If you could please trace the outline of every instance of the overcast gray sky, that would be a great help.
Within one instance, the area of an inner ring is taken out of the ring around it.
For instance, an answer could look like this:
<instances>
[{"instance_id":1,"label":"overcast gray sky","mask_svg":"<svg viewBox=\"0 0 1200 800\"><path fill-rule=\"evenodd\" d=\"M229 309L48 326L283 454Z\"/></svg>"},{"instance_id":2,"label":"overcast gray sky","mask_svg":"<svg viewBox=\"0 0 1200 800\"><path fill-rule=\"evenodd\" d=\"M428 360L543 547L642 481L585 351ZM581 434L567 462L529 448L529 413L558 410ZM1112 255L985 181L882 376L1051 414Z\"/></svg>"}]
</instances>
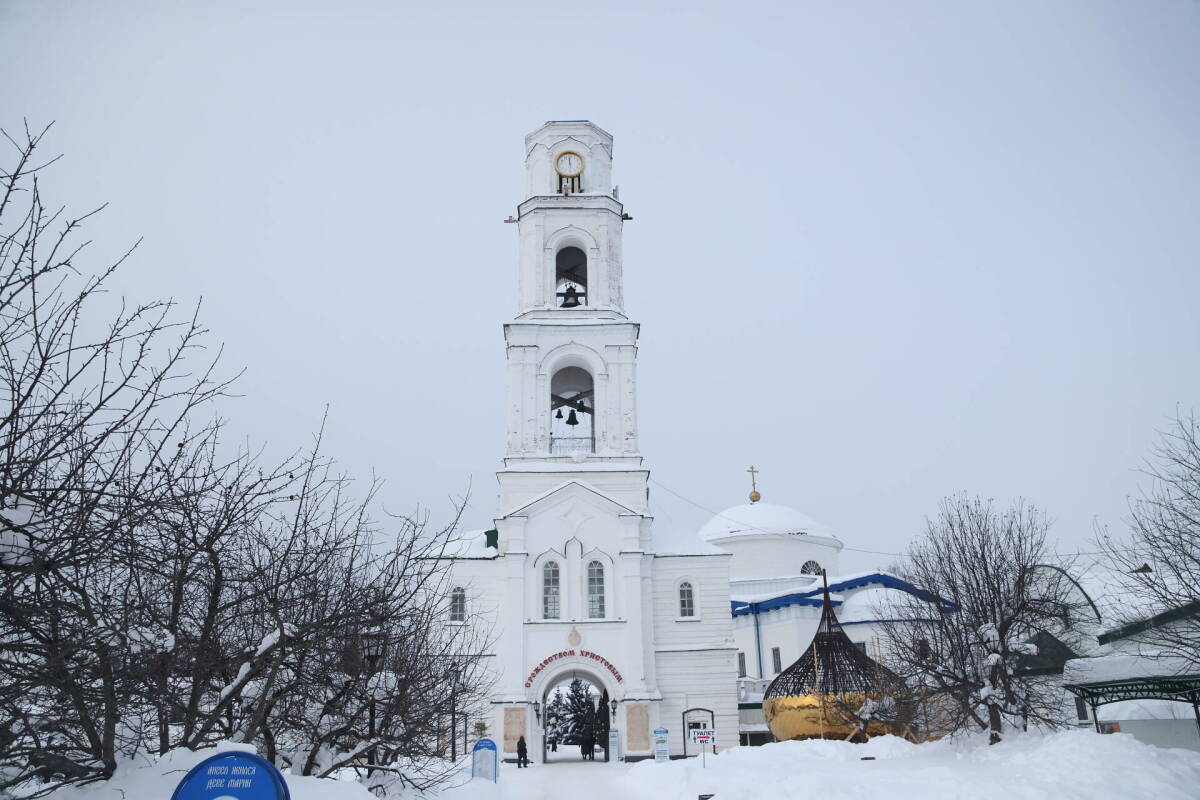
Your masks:
<instances>
[{"instance_id":1,"label":"overcast gray sky","mask_svg":"<svg viewBox=\"0 0 1200 800\"><path fill-rule=\"evenodd\" d=\"M709 515L659 487L716 510L745 500L748 464L759 466L764 500L797 506L829 525L853 548L897 552L949 492L1028 498L1048 510L1064 550L1086 547L1095 518L1116 526L1140 480L1134 469L1174 409L1200 407L1200 4L1186 0L1127 2L413 2L213 2L0 0L0 126L57 121L48 147L67 156L48 178L49 195L77 209L112 202L91 227L96 265L142 235L146 241L118 279L131 298L204 299L204 315L245 395L224 408L238 434L280 449L305 444L329 403L327 450L356 474L385 476L388 506L428 505L439 518L473 480L469 524L484 527L495 512L495 476L503 443L503 324L515 308L516 228L500 224L522 198L522 136L548 119L589 118L615 135L615 178L631 215L624 245L628 312L642 323L639 413L659 527L697 530ZM847 553L844 568L885 566L889 556Z\"/></svg>"}]
</instances>

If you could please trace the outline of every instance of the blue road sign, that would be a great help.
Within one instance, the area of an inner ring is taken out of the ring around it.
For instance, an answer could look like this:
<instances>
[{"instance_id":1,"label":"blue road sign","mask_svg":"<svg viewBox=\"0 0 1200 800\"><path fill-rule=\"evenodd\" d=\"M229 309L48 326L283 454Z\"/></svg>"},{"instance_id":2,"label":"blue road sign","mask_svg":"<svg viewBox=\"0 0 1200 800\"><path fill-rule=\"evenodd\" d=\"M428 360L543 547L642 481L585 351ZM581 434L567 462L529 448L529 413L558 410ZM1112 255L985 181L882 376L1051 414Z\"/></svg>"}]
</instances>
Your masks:
<instances>
[{"instance_id":1,"label":"blue road sign","mask_svg":"<svg viewBox=\"0 0 1200 800\"><path fill-rule=\"evenodd\" d=\"M278 770L267 760L253 753L230 751L209 757L191 769L175 789L171 800L291 800L286 783Z\"/></svg>"}]
</instances>

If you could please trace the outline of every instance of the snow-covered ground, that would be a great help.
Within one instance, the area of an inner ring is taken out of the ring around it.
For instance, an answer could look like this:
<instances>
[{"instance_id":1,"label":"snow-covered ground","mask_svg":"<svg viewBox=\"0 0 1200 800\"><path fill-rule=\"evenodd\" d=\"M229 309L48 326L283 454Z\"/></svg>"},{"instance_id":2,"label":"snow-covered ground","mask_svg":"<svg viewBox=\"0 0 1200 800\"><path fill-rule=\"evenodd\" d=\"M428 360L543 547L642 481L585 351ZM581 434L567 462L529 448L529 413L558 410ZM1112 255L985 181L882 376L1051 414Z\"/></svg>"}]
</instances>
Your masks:
<instances>
[{"instance_id":1,"label":"snow-covered ground","mask_svg":"<svg viewBox=\"0 0 1200 800\"><path fill-rule=\"evenodd\" d=\"M115 776L109 781L61 789L49 795L50 800L168 800L189 769L225 747L198 751L175 750L160 759L151 758L126 762L119 767ZM295 776L286 776L291 800L377 800L366 788L356 782L327 780ZM245 749L243 745L227 749Z\"/></svg>"},{"instance_id":2,"label":"snow-covered ground","mask_svg":"<svg viewBox=\"0 0 1200 800\"><path fill-rule=\"evenodd\" d=\"M442 793L437 800L695 800L701 794L713 794L716 800L857 800L870 796L895 800L1077 800L1104 798L1173 800L1200 797L1200 752L1150 747L1124 734L1099 735L1089 731L1073 731L1045 736L1026 735L990 748L983 743L914 745L893 737L882 737L864 745L825 741L787 742L752 748L734 748L708 760L705 769L698 760L625 764L585 763L538 765L520 770L505 764L496 786L478 781Z\"/></svg>"},{"instance_id":3,"label":"snow-covered ground","mask_svg":"<svg viewBox=\"0 0 1200 800\"><path fill-rule=\"evenodd\" d=\"M528 770L502 764L499 784L474 780L425 800L694 800L701 794L714 794L714 800L857 800L870 796L895 800L1094 800L1101 798L1172 800L1200 797L1200 753L1174 748L1156 748L1122 734L1102 735L1080 730L1048 735L1016 736L997 746L988 748L981 740L957 744L943 742L915 745L893 737L881 737L863 745L824 741L788 742L753 748L735 748L708 758L705 768L698 759L665 763L607 764L601 761L533 765ZM157 763L127 764L111 782L56 791L51 800L166 800L188 768L213 751L174 753ZM292 800L373 800L369 792L355 783L289 777ZM408 795L392 800L418 800Z\"/></svg>"}]
</instances>

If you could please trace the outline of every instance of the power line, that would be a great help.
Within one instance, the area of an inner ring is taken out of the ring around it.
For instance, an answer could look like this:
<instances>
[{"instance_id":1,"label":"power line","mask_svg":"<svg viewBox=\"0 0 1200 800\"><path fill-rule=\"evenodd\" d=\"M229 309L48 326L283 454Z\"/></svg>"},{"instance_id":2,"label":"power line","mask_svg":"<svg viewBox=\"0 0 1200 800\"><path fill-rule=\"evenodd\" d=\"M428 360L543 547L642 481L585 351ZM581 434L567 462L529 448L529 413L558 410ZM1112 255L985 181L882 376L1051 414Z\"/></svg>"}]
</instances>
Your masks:
<instances>
[{"instance_id":1,"label":"power line","mask_svg":"<svg viewBox=\"0 0 1200 800\"><path fill-rule=\"evenodd\" d=\"M778 532L764 529L727 516L719 512L715 511L676 492L655 479L650 477L650 482L672 495L714 516L747 528L769 534L773 534ZM868 550L850 547L843 545L843 549L855 552L898 557L902 555L901 553Z\"/></svg>"},{"instance_id":2,"label":"power line","mask_svg":"<svg viewBox=\"0 0 1200 800\"><path fill-rule=\"evenodd\" d=\"M713 516L762 533L773 534L778 532L764 529L727 516L692 500L673 490L652 477L649 481L673 496ZM895 557L902 557L904 553L877 551L851 547L843 545L843 549L852 552ZM1063 556L1108 555L1108 551L1080 551L1057 554ZM1135 552L1134 548L1114 548L1112 552Z\"/></svg>"}]
</instances>

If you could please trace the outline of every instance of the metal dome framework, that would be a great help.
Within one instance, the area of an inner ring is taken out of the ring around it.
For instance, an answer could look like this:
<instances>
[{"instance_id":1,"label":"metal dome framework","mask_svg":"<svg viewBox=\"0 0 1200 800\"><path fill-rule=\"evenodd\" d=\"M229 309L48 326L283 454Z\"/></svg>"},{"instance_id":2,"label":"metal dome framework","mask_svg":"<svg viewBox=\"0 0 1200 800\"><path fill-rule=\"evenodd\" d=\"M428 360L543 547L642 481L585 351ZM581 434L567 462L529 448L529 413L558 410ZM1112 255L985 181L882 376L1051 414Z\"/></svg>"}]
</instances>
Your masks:
<instances>
[{"instance_id":1,"label":"metal dome framework","mask_svg":"<svg viewBox=\"0 0 1200 800\"><path fill-rule=\"evenodd\" d=\"M763 707L772 731L778 739L807 738L839 738L860 740L883 732L911 737L912 708L909 689L902 678L867 655L850 640L834 614L827 583L824 587L821 619L812 642L799 659L776 677L764 692Z\"/></svg>"}]
</instances>

